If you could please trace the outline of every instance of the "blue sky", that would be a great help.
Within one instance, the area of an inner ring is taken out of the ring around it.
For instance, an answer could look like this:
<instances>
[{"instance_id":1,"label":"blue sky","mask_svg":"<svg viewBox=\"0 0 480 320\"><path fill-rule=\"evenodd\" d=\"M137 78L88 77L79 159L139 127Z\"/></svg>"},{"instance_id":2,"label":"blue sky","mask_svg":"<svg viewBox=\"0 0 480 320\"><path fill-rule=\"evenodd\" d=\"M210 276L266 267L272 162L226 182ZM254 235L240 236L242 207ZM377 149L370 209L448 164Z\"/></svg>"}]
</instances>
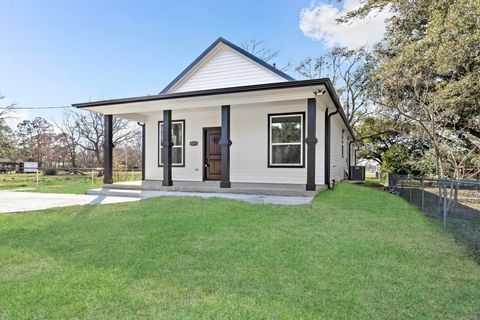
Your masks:
<instances>
[{"instance_id":1,"label":"blue sky","mask_svg":"<svg viewBox=\"0 0 480 320\"><path fill-rule=\"evenodd\" d=\"M281 50L281 56L275 61L279 66L289 62L295 66L303 57L321 55L326 49L323 42L306 36L299 26L301 10L312 5L310 0L250 1L55 1L4 1L0 5L0 93L7 97L4 101L17 103L19 107L64 106L76 102L150 94L156 94L179 73L212 42L221 36L237 44L250 39L264 40L266 47ZM62 111L30 110L19 115L24 117L43 116L47 118L57 117ZM290 70L292 76L297 77L294 71Z\"/></svg>"}]
</instances>

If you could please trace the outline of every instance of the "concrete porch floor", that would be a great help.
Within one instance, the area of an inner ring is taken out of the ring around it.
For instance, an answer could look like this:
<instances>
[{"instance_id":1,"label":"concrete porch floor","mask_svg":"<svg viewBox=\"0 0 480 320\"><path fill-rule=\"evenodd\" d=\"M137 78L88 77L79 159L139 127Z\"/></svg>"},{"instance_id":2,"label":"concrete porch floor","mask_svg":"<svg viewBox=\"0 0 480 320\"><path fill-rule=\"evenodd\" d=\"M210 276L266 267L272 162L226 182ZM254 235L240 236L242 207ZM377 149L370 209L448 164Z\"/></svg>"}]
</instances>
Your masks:
<instances>
[{"instance_id":1,"label":"concrete porch floor","mask_svg":"<svg viewBox=\"0 0 480 320\"><path fill-rule=\"evenodd\" d=\"M326 187L322 185L318 185L316 191L306 191L304 184L284 184L262 183L236 183L232 182L231 188L220 188L219 181L174 181L172 186L166 187L162 186L162 181L156 180L139 181L119 182L111 184L105 184L103 188L116 189L139 190L152 190L161 191L184 192L211 193L234 194L259 195L268 196L313 197Z\"/></svg>"}]
</instances>

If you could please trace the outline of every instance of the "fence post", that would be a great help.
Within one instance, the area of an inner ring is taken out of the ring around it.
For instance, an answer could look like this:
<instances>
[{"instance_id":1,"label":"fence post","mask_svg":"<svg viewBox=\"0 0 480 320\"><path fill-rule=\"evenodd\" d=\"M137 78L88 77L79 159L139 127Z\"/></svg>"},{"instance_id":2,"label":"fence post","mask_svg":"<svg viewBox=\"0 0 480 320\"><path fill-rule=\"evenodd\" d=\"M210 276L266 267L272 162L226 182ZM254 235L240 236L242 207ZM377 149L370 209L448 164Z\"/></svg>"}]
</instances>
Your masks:
<instances>
[{"instance_id":1,"label":"fence post","mask_svg":"<svg viewBox=\"0 0 480 320\"><path fill-rule=\"evenodd\" d=\"M452 188L454 192L454 196L453 201L454 199L454 205L458 203L458 195L459 183L457 182L454 183L452 180Z\"/></svg>"},{"instance_id":2,"label":"fence post","mask_svg":"<svg viewBox=\"0 0 480 320\"><path fill-rule=\"evenodd\" d=\"M39 183L39 171L37 167L36 174L36 187L38 187Z\"/></svg>"},{"instance_id":3,"label":"fence post","mask_svg":"<svg viewBox=\"0 0 480 320\"><path fill-rule=\"evenodd\" d=\"M424 211L424 178L421 178L421 209L423 213Z\"/></svg>"},{"instance_id":4,"label":"fence post","mask_svg":"<svg viewBox=\"0 0 480 320\"><path fill-rule=\"evenodd\" d=\"M92 187L94 184L94 171L92 168L91 173L91 177Z\"/></svg>"},{"instance_id":5,"label":"fence post","mask_svg":"<svg viewBox=\"0 0 480 320\"><path fill-rule=\"evenodd\" d=\"M409 175L409 202L412 203L412 184L413 180L411 175Z\"/></svg>"},{"instance_id":6,"label":"fence post","mask_svg":"<svg viewBox=\"0 0 480 320\"><path fill-rule=\"evenodd\" d=\"M443 183L443 189L444 193L443 198L443 226L444 230L447 230L447 183L445 180Z\"/></svg>"},{"instance_id":7,"label":"fence post","mask_svg":"<svg viewBox=\"0 0 480 320\"><path fill-rule=\"evenodd\" d=\"M400 182L399 180L400 183L399 184L400 186L399 195L402 196L404 183L403 182L403 176L400 176L399 178Z\"/></svg>"}]
</instances>

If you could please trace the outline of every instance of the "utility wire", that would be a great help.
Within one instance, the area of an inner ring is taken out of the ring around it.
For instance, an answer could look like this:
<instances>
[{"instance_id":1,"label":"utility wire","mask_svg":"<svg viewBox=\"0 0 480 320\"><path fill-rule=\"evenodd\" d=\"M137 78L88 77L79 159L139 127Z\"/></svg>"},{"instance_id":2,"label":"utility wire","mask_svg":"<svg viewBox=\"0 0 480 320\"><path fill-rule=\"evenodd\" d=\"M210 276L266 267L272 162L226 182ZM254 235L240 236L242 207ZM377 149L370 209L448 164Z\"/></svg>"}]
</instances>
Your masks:
<instances>
[{"instance_id":1,"label":"utility wire","mask_svg":"<svg viewBox=\"0 0 480 320\"><path fill-rule=\"evenodd\" d=\"M57 109L74 108L71 106L52 106L50 107L3 107L5 108L0 107L0 109L21 110L33 110L50 109Z\"/></svg>"}]
</instances>

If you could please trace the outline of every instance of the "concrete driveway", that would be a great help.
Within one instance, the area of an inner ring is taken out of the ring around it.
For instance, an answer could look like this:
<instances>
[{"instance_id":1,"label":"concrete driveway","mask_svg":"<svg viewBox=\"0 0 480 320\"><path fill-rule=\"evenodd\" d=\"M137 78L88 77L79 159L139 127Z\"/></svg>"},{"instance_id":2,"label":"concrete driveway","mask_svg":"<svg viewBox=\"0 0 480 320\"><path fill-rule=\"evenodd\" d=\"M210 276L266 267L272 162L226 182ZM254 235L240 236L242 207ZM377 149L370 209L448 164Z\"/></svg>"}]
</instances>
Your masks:
<instances>
[{"instance_id":1,"label":"concrete driveway","mask_svg":"<svg viewBox=\"0 0 480 320\"><path fill-rule=\"evenodd\" d=\"M76 205L85 205L106 204L135 201L154 197L173 196L190 196L208 198L216 197L233 200L244 201L254 204L300 205L309 205L314 197L271 196L245 194L221 193L186 192L139 190L114 189L103 188L101 189L90 189L86 195L74 194L43 193L27 192L5 191L0 191L0 213L8 213L39 210L56 207L60 207Z\"/></svg>"},{"instance_id":2,"label":"concrete driveway","mask_svg":"<svg viewBox=\"0 0 480 320\"><path fill-rule=\"evenodd\" d=\"M76 205L85 205L104 204L137 201L141 198L106 196L104 195L89 195L67 194L43 193L26 192L4 191L0 191L0 213L8 213L39 210L55 207L60 207Z\"/></svg>"}]
</instances>

